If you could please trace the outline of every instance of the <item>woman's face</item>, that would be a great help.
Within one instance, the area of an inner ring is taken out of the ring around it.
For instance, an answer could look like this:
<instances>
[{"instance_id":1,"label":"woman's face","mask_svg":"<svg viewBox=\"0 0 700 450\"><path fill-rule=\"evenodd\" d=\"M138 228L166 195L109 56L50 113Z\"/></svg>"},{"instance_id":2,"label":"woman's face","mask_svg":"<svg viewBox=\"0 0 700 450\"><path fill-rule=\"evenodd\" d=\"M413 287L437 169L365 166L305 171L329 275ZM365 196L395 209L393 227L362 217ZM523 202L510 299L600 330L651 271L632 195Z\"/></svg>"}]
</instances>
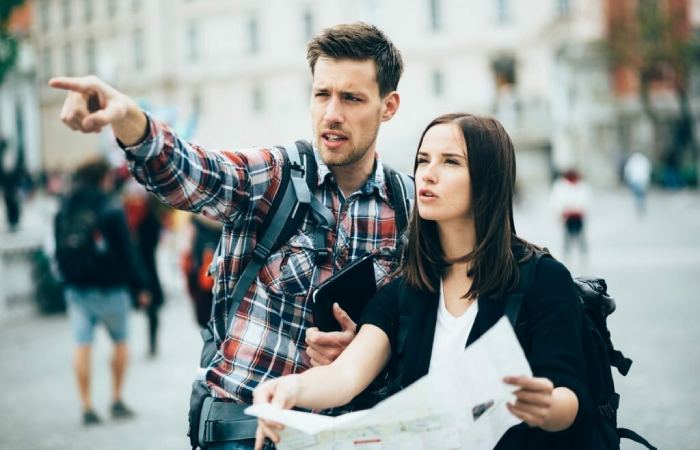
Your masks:
<instances>
[{"instance_id":1,"label":"woman's face","mask_svg":"<svg viewBox=\"0 0 700 450\"><path fill-rule=\"evenodd\" d=\"M439 124L430 128L426 133L417 154L415 178L417 193L417 201L418 213L422 219L435 221L441 223L457 220L467 220L470 211L471 185L468 166L466 145L462 133L455 124Z\"/></svg>"}]
</instances>

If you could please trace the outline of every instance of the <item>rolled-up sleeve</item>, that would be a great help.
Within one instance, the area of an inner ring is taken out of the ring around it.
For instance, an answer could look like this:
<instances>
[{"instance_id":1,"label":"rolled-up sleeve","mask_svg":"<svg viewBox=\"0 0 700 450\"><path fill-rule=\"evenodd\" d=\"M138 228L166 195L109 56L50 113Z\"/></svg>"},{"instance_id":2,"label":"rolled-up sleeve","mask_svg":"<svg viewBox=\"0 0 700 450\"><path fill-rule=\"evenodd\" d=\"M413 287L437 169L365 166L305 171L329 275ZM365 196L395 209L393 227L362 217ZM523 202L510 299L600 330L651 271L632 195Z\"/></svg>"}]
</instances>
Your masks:
<instances>
[{"instance_id":1,"label":"rolled-up sleeve","mask_svg":"<svg viewBox=\"0 0 700 450\"><path fill-rule=\"evenodd\" d=\"M167 204L176 208L205 215L210 218L224 222L237 220L244 215L256 211L257 201L264 200L269 207L281 182L283 157L277 148L259 148L244 150L208 150L180 139L171 128L147 115L148 123L144 137L137 145L122 147L129 162L129 167L136 180ZM259 210L256 215L261 215Z\"/></svg>"}]
</instances>

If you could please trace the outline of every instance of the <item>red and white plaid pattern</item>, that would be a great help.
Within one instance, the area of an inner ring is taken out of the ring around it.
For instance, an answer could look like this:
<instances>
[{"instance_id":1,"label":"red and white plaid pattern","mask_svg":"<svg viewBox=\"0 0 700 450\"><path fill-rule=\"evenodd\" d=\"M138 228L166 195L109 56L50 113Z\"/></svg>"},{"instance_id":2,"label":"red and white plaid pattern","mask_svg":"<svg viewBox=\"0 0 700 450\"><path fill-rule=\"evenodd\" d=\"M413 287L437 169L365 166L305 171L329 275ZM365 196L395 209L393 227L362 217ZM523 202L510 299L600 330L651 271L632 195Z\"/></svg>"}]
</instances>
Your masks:
<instances>
[{"instance_id":1,"label":"red and white plaid pattern","mask_svg":"<svg viewBox=\"0 0 700 450\"><path fill-rule=\"evenodd\" d=\"M176 208L203 214L223 222L223 257L219 262L218 279L214 289L215 332L219 350L205 376L216 397L227 397L239 402L251 403L253 389L264 379L305 371L309 366L304 339L306 327L312 326L310 291L345 265L371 251L380 250L374 266L379 286L385 284L400 262L394 250L397 241L394 211L391 207L381 162L377 161L375 171L362 188L343 201L329 168L318 158L318 186L313 194L332 211L337 223L335 230L327 233L326 244L332 247L332 254L317 263L314 251L315 224L307 218L299 232L269 257L242 301L229 330L225 330L231 293L256 244L256 229L264 221L280 185L282 156L277 148L210 151L180 140L169 127L150 118L150 132L142 144L125 148L130 168L136 179L164 202Z\"/></svg>"}]
</instances>

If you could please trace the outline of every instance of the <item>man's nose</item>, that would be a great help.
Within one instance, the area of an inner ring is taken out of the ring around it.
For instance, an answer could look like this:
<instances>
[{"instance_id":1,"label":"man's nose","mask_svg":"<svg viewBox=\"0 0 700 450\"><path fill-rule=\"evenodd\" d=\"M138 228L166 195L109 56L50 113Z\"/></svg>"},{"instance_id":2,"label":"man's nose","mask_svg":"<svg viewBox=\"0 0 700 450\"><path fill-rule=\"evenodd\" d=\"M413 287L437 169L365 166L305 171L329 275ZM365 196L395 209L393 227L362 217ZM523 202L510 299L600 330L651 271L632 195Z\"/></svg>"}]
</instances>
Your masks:
<instances>
[{"instance_id":1,"label":"man's nose","mask_svg":"<svg viewBox=\"0 0 700 450\"><path fill-rule=\"evenodd\" d=\"M324 119L326 122L331 124L336 123L341 123L344 121L344 117L341 103L339 99L332 96L326 105Z\"/></svg>"}]
</instances>

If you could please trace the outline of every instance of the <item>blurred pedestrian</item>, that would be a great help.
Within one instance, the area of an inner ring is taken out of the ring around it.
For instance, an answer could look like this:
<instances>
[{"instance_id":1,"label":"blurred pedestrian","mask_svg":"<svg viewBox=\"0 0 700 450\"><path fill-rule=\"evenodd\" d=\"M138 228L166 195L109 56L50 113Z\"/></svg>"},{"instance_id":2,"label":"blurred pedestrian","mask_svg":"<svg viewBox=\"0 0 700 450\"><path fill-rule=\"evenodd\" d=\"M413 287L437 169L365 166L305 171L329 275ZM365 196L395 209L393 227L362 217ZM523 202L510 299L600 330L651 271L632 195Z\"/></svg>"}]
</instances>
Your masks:
<instances>
[{"instance_id":1,"label":"blurred pedestrian","mask_svg":"<svg viewBox=\"0 0 700 450\"><path fill-rule=\"evenodd\" d=\"M628 159L624 167L624 179L631 190L634 196L637 214L643 216L646 210L646 196L651 177L651 164L647 156L639 152L634 152Z\"/></svg>"},{"instance_id":2,"label":"blurred pedestrian","mask_svg":"<svg viewBox=\"0 0 700 450\"><path fill-rule=\"evenodd\" d=\"M194 306L196 320L200 327L207 327L211 314L213 297L214 277L208 272L214 256L221 233L222 225L218 222L207 218L201 215L192 215L191 228L190 249L183 254L181 263L186 282L187 288Z\"/></svg>"},{"instance_id":3,"label":"blurred pedestrian","mask_svg":"<svg viewBox=\"0 0 700 450\"><path fill-rule=\"evenodd\" d=\"M158 211L157 200L152 196L140 185L130 177L124 187L124 194L123 198L127 221L139 254L143 263L149 281L147 289L150 294L150 302L146 304L141 303L137 292L133 292L137 307L141 308L146 314L148 322L148 355L154 357L157 353L157 337L159 325L159 311L164 302L164 294L158 273L156 255L158 245L160 241L162 223Z\"/></svg>"},{"instance_id":4,"label":"blurred pedestrian","mask_svg":"<svg viewBox=\"0 0 700 450\"><path fill-rule=\"evenodd\" d=\"M7 148L7 141L0 135L0 188L2 189L8 227L10 232L16 231L19 222L21 210L20 197L21 168L18 161L14 169L6 169L5 161L6 157L5 152Z\"/></svg>"},{"instance_id":5,"label":"blurred pedestrian","mask_svg":"<svg viewBox=\"0 0 700 450\"><path fill-rule=\"evenodd\" d=\"M576 169L569 169L553 183L551 194L551 202L564 227L564 254L568 256L573 245L577 245L582 256L587 253L587 244L584 227L591 197L591 188L582 178L581 174Z\"/></svg>"},{"instance_id":6,"label":"blurred pedestrian","mask_svg":"<svg viewBox=\"0 0 700 450\"><path fill-rule=\"evenodd\" d=\"M122 389L128 361L128 319L131 289L138 290L141 302L148 303L150 299L147 291L148 279L132 242L122 207L112 194L114 181L107 162L100 159L90 159L81 164L74 175L74 184L71 191L63 200L55 219L56 258L59 270L65 282L65 295L71 324L77 344L74 365L83 413L82 421L86 425L96 424L101 421L93 408L90 392L91 376L91 348L95 326L99 323L104 324L114 344L114 352L111 366L113 381L111 415L116 419L133 417L133 413L122 401Z\"/></svg>"}]
</instances>

